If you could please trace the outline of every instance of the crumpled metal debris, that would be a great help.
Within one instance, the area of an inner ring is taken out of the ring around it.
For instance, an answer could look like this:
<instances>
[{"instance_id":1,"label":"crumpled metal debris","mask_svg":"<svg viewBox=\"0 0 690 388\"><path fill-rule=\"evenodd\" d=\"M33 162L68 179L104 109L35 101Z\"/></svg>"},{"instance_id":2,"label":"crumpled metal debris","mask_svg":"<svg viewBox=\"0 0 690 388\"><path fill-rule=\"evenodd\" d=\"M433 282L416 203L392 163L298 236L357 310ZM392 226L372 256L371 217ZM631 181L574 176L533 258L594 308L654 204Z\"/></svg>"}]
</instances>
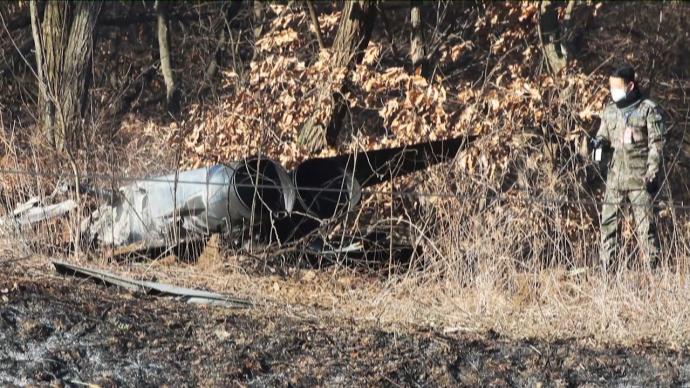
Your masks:
<instances>
[{"instance_id":1,"label":"crumpled metal debris","mask_svg":"<svg viewBox=\"0 0 690 388\"><path fill-rule=\"evenodd\" d=\"M246 227L248 222L261 223L268 217L278 217L291 211L294 203L294 189L290 186L288 174L279 166L269 160L256 158L238 162L228 165L218 165L135 182L119 189L112 203L105 204L96 210L82 225L82 230L89 239L110 246L120 246L141 243L148 247L166 246L200 236L207 236L214 233L224 233Z\"/></svg>"},{"instance_id":2,"label":"crumpled metal debris","mask_svg":"<svg viewBox=\"0 0 690 388\"><path fill-rule=\"evenodd\" d=\"M400 147L305 160L290 171L273 161L262 157L255 157L163 176L137 180L112 192L108 192L100 206L81 222L81 241L90 246L121 248L136 246L138 250L175 247L185 242L201 241L213 234L244 236L248 231L252 240L281 244L307 237L324 224L353 210L361 203L362 189L454 158L460 148L472 142L475 137L463 137L454 139L423 143ZM77 204L72 199L55 205L39 206L40 201L32 200L16 209L14 213L0 220L0 224L29 224L64 214L76 208ZM98 188L80 187L82 193L102 197ZM352 246L330 247L330 251L337 253L353 251ZM312 246L330 246L327 242L317 238Z\"/></svg>"}]
</instances>

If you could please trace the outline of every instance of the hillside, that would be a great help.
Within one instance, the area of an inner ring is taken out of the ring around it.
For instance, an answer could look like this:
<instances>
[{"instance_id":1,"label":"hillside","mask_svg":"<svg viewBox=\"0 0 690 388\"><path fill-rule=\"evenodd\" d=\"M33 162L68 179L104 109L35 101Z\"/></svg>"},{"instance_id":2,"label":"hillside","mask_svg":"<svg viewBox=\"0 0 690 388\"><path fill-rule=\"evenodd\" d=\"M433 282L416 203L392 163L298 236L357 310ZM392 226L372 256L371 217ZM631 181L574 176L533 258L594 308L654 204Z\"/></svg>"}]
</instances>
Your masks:
<instances>
[{"instance_id":1,"label":"hillside","mask_svg":"<svg viewBox=\"0 0 690 388\"><path fill-rule=\"evenodd\" d=\"M381 2L364 49L341 67L342 52L334 49L346 4L338 1L313 2L324 47L320 47L307 4L295 1L255 2L171 2L165 14L169 23L169 57L180 109L174 109L159 49L156 6L146 2L104 2L94 22L93 57L78 128L66 139L67 149L59 152L46 139L28 1L0 4L0 189L3 217L32 197L77 200L79 208L67 217L24 229L2 228L1 247L10 262L24 257L27 271L49 271L47 260L53 257L143 278L231 293L257 302L269 301L285 314L304 308L290 325L308 316L319 322L335 322L328 330L341 331L350 323L376 330L405 333L403 349L414 348L425 331L463 337L449 346L458 347L472 336L510 342L514 352L524 352L533 339L544 353L555 343L576 351L576 358L587 358L587 370L596 370L587 348L608 353L660 346L660 352L688 352L687 276L689 269L690 142L687 132L690 116L690 5L684 2L561 2L550 8L568 55L562 70L550 57L549 27L539 2L424 2L417 8L421 23L414 27L409 2ZM114 260L105 249L73 249L80 225L101 199L74 192L75 182L107 190L129 183L129 178L148 177L239 160L255 154L271 158L289 169L308 159L464 136L478 136L450 162L366 189L352 218L324 225L320 235L366 234L378 229L392 232L383 253L374 259L326 258L305 254L305 246L255 245L250 236L213 236L192 261L176 250L163 250L163 254ZM608 75L623 61L635 66L642 91L662 107L667 128L662 184L657 203L662 262L654 272L643 267L638 260L634 224L628 208L622 223L622 252L612 271L603 271L599 262L599 213L603 200L605 169L591 161L589 142L599 126L601 109L610 102ZM301 133L308 124L330 129L339 102L345 110L336 138L316 147L302 141ZM413 66L414 42L421 35L425 57ZM400 258L393 244L410 244L411 257ZM1 268L21 283L28 281L5 265Z\"/></svg>"}]
</instances>

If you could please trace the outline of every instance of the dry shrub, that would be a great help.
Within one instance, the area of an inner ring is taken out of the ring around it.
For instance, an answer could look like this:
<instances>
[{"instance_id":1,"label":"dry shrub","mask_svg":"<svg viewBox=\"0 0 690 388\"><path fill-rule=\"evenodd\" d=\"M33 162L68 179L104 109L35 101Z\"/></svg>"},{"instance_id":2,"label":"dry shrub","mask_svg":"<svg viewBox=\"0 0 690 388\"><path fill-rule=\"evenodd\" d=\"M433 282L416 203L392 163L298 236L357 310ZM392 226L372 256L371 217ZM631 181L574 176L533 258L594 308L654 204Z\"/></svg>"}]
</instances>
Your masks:
<instances>
[{"instance_id":1,"label":"dry shrub","mask_svg":"<svg viewBox=\"0 0 690 388\"><path fill-rule=\"evenodd\" d=\"M561 75L546 73L538 43L536 3L519 2L475 4L441 2L434 23L453 25L445 35L436 28L429 38L432 45L438 45L439 69L430 79L409 72L382 36L375 36L351 79L351 92L346 97L352 113L348 139L340 149L325 149L320 156L355 150L366 150L469 134L480 135L479 140L460 153L454 161L374 189L346 225L364 234L367 222L390 223L390 228L404 226L409 241L419 249L408 264L391 260L376 267L340 260L307 279L293 261L265 260L275 252L235 252L207 252L201 267L180 263L173 267L121 267L141 277L156 269L161 279L192 286L205 286L256 298L329 307L333 312L388 324L426 324L452 331L493 330L515 336L564 337L574 336L617 343L648 337L672 344L687 342L687 282L690 224L685 207L662 209L660 225L664 262L655 274L639 269L630 217L624 222L623 235L626 247L614 272L605 274L598 268L598 205L603 187L599 173L587 160L587 138L596 131L597 115L607 98L606 77L611 52L625 52L670 115L671 133L667 162L668 183L662 199L667 203L685 201L688 194L686 146L688 73L682 68L682 28L690 13L687 4L598 4L581 56ZM223 68L213 101L190 99L181 121L144 119L141 111L115 123L98 114L83 142L90 145L77 156L82 175L138 176L228 161L260 152L290 167L308 156L296 144L298 130L314 109L317 87L323 80L339 81L344 74L327 72L328 51L315 55L307 16L302 10L275 5L265 35L255 44L253 62ZM1 175L5 208L10 209L30 197L50 195L56 180ZM56 162L33 150L25 138L20 145L9 139L4 146L3 167L54 172ZM74 229L90 204L66 221L15 234L56 247L74 239ZM205 67L197 45L211 51L216 43L191 39L178 42L181 52L192 53L180 73L193 74L181 81L190 90ZM319 15L326 38L334 36L338 12ZM94 179L91 185L110 188L122 184L116 179ZM101 106L112 104L117 91L103 93ZM632 25L642 37L636 41L623 32ZM409 31L403 28L391 34L406 39ZM343 231L342 223L325 232ZM663 27L656 23L663 13Z\"/></svg>"}]
</instances>

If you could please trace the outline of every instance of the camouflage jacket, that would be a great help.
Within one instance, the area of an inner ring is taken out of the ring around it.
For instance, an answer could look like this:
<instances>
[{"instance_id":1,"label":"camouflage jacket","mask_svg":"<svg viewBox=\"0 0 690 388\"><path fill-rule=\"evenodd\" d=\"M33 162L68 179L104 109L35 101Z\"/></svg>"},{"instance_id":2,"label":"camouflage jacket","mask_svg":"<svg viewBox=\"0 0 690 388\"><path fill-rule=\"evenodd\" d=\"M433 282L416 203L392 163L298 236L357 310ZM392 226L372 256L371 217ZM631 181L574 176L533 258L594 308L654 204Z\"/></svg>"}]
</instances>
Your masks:
<instances>
[{"instance_id":1,"label":"camouflage jacket","mask_svg":"<svg viewBox=\"0 0 690 388\"><path fill-rule=\"evenodd\" d=\"M601 115L601 124L596 136L609 142L613 149L613 153L609 167L607 182L607 187L622 190L639 190L645 188L645 181L655 179L659 171L661 161L665 130L661 111L655 103L647 99L643 99L627 107L620 109L614 104L607 105Z\"/></svg>"}]
</instances>

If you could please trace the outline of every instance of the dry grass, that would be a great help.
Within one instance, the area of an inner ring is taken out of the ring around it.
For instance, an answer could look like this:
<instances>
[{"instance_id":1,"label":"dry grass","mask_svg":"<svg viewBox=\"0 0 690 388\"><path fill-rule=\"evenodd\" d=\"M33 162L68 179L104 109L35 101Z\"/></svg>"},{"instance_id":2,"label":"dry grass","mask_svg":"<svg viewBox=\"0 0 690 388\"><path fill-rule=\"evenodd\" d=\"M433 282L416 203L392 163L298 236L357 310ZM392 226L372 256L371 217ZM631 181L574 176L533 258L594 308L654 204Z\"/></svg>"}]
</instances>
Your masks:
<instances>
[{"instance_id":1,"label":"dry grass","mask_svg":"<svg viewBox=\"0 0 690 388\"><path fill-rule=\"evenodd\" d=\"M437 167L410 180L422 192L458 193L458 197L430 196L395 198L380 193L364 200L368 207L409 225L410 240L416 242L423 253L414 257L412 264L362 268L342 262L320 268L300 269L294 261L265 260L224 249L217 238L212 239L196 262L189 263L170 256L152 262L116 264L102 258L68 252L60 248L74 238L79 215L74 214L64 220L21 231L4 230L1 246L6 257L14 259L41 253L24 264L52 271L47 264L50 257L66 258L77 263L104 268L122 274L227 293L269 305L291 315L321 319L341 318L403 331L422 327L447 332L472 332L480 334L491 331L510 338L537 338L551 340L574 338L596 345L653 342L676 348L689 345L687 260L688 222L683 213L666 216L663 242L665 257L662 267L654 272L638 268L635 249L621 253L621 266L606 274L596 264L597 245L596 208L590 204L577 205L523 200L531 188L530 198L583 199L596 198L596 193L588 192L572 169L558 170L547 164L530 164L534 149L513 149L513 168L490 179L480 173L469 174L456 163ZM45 194L38 181L29 176L12 183L13 193L24 192L20 197L6 194L5 203L12 206L29 196ZM126 163L132 170L145 171L150 155L133 152ZM630 249L636 245L627 219L623 240ZM500 185L508 180L520 183L525 190L505 190ZM103 171L105 163L95 167Z\"/></svg>"},{"instance_id":2,"label":"dry grass","mask_svg":"<svg viewBox=\"0 0 690 388\"><path fill-rule=\"evenodd\" d=\"M604 273L595 266L569 266L553 263L525 269L517 263L510 240L518 241L516 234L486 223L479 227L481 216L474 220L455 219L459 225L452 233L455 237L434 240L435 250L428 250L418 260L427 262L426 268L395 272L389 277L342 265L302 270L291 265L268 265L246 256L231 255L223 249L217 237L211 239L196 262L182 262L172 255L150 262L112 264L103 259L71 256L68 260L139 278L153 278L178 285L206 288L250 299L258 303L282 310L285 314L320 319L344 318L363 324L375 324L391 330L405 331L422 327L447 332L471 332L480 334L492 331L508 338L536 338L550 340L573 338L595 345L616 344L632 345L644 342L653 342L676 348L688 346L689 314L687 269L666 266L655 272L625 268L613 273ZM6 257L16 258L33 252L25 246L3 238L3 248ZM41 255L21 264L49 270L48 261L51 256ZM433 257L432 251L452 253L442 257ZM473 232L467 236L460 236L464 227ZM470 257L474 257L474 265L469 265Z\"/></svg>"},{"instance_id":3,"label":"dry grass","mask_svg":"<svg viewBox=\"0 0 690 388\"><path fill-rule=\"evenodd\" d=\"M591 99L600 98L605 76L597 72L585 78L586 85L575 84L576 93L559 93L573 86L565 81L545 86L539 108L545 119L528 123L542 128L528 127L505 118L523 105L491 112L489 99L515 92L497 81L497 74L483 81L494 94L476 97L465 109L496 118L496 128L454 162L386 187L453 194L457 197L435 196L399 197L382 194L365 197L366 208L408 226L409 238L423 252L402 266L393 261L374 268L348 265L345 261L318 268L304 269L296 265L299 259L282 260L226 250L213 238L197 261L189 264L173 256L142 263L110 263L101 257L67 252L65 242L74 241L79 219L88 213L86 202L79 213L58 221L22 231L7 229L0 232L0 249L9 260L28 257L22 264L49 271L48 260L54 256L136 277L156 277L159 281L225 292L282 308L285 313L319 318L339 317L400 330L423 327L449 332L495 332L511 338L535 337L549 340L576 338L596 344L633 344L650 341L673 347L690 346L688 290L690 223L684 211L663 210L660 222L664 257L661 268L653 272L640 267L629 217L623 224L623 241L628 249L621 253L620 263L611 273L602 272L596 260L598 249L597 206L587 202L601 198L602 183L590 185L584 173L594 174L584 158L578 158L578 145L565 137L582 131L585 121L575 117L575 112L586 111ZM110 144L91 148L78 157L84 172L136 176L162 172L178 166L180 149L174 149L164 140L191 130L175 123L164 125L129 117L117 130L117 137L100 139L93 131L85 133L87 144ZM666 97L674 122L674 145L669 165L669 188L663 199L684 200L690 192L685 184L687 171L677 164L688 124L687 102L682 92L688 80L659 81L669 75L657 68L657 94ZM1 167L55 172L56 162L25 140L11 138L5 145ZM46 196L54 189L55 179L0 175L4 208L9 209L33 196ZM610 53L610 30L589 37L588 62L599 66ZM636 27L652 31L657 14L650 12L640 14ZM687 6L674 4L679 12L667 12L666 21L687 14ZM624 20L617 9L600 17L603 25L614 19ZM96 180L90 183L97 187L114 187L120 182ZM534 66L525 66L531 81L540 85ZM499 64L487 52L485 68L500 68ZM463 162L471 157L480 161L472 169ZM211 107L197 116L214 115L218 108ZM91 128L104 128L111 123L91 122ZM262 125L260 139L272 134ZM493 149L507 153L494 160ZM636 62L651 63L647 58L629 58ZM619 7L620 12L630 12L628 5ZM644 7L659 11L651 2ZM619 47L632 44L620 41Z\"/></svg>"},{"instance_id":4,"label":"dry grass","mask_svg":"<svg viewBox=\"0 0 690 388\"><path fill-rule=\"evenodd\" d=\"M155 278L159 281L194 287L202 287L250 299L257 303L291 315L321 319L346 319L362 324L375 324L389 330L407 331L422 328L430 328L448 333L460 331L481 334L492 331L508 338L534 338L552 341L560 339L577 339L593 345L656 343L674 348L687 347L689 307L687 301L688 282L685 276L667 270L653 274L629 271L611 278L590 270L579 273L556 268L515 276L515 290L508 290L499 284L491 271L479 272L473 285L464 287L453 281L437 281L420 284L419 279L394 277L386 280L354 274L346 269L292 270L286 275L251 273L234 258L218 255L213 259L208 257L196 264L183 263L168 259L151 263L121 265L89 263L81 263L140 278ZM46 256L30 264L49 270Z\"/></svg>"}]
</instances>

